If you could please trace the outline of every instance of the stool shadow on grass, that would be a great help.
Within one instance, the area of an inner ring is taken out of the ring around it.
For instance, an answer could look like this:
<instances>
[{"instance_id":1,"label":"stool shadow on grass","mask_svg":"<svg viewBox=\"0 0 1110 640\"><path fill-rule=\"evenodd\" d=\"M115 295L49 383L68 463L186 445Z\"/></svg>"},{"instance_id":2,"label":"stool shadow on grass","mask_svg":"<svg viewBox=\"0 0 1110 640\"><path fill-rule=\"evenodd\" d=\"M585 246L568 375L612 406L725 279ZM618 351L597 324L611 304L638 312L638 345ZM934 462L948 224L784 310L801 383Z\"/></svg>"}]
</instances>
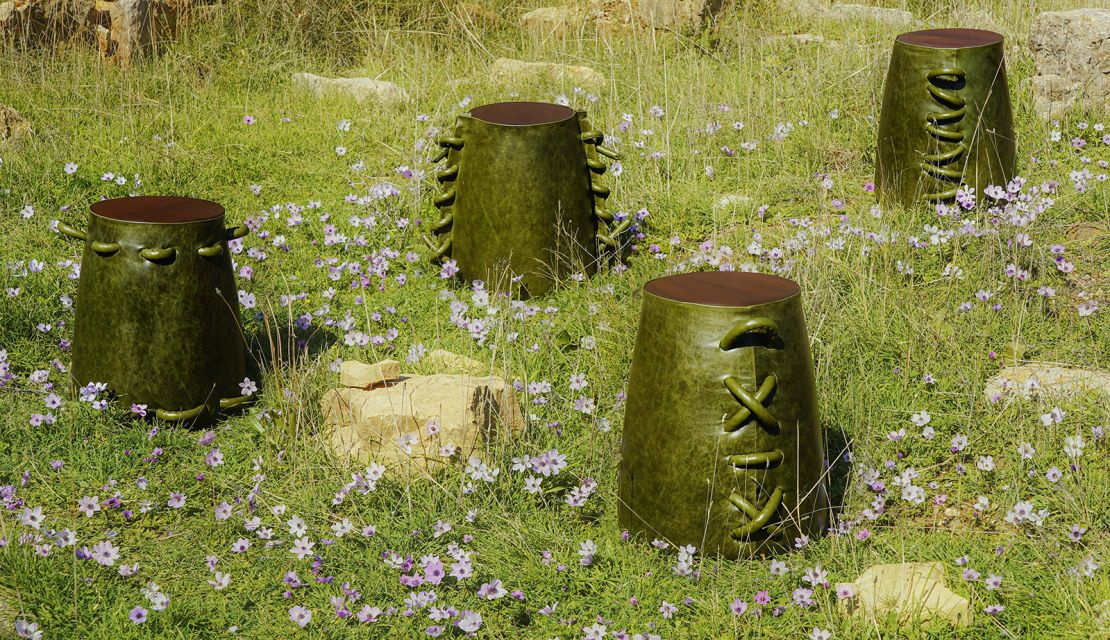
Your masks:
<instances>
[{"instance_id":1,"label":"stool shadow on grass","mask_svg":"<svg viewBox=\"0 0 1110 640\"><path fill-rule=\"evenodd\" d=\"M823 423L823 431L825 435L825 451L828 462L825 479L829 497L830 511L829 527L834 530L842 514L853 467L852 444L847 433L838 425Z\"/></svg>"}]
</instances>

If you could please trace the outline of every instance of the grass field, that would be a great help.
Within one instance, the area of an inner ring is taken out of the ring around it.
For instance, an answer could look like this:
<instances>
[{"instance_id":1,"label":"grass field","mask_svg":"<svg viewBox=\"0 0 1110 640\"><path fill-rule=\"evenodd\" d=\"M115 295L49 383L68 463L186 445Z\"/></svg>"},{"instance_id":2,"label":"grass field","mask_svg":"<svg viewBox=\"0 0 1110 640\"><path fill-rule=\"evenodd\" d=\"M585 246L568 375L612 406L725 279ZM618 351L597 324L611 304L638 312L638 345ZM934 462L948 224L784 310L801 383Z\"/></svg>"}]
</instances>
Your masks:
<instances>
[{"instance_id":1,"label":"grass field","mask_svg":"<svg viewBox=\"0 0 1110 640\"><path fill-rule=\"evenodd\" d=\"M1024 196L1001 210L879 210L871 192L879 97L894 30L877 24L801 21L759 1L725 12L709 44L665 34L575 33L540 40L517 29L516 18L536 3L374 2L299 12L288 3L253 0L187 30L179 43L128 72L105 67L84 44L0 54L0 100L32 121L35 135L0 156L0 495L0 638L40 630L45 638L359 637L606 638L859 638L1110 638L1110 541L1110 404L1105 396L991 402L982 389L1016 340L1031 360L1110 370L1110 235L1081 239L1067 231L1076 222L1110 223L1110 114L1075 112L1055 123L1037 119L1021 81L1034 73L1026 42L1034 12L1079 6L1070 2L908 3L904 6L932 26L980 26L1005 33ZM844 495L836 532L776 558L724 561L695 552L692 574L676 570L678 550L622 538L614 509L625 387L644 281L672 271L731 268L779 273L801 282L835 489ZM116 402L94 407L66 389L79 247L50 229L54 219L84 226L90 202L134 193L192 195L224 203L232 221L257 226L238 255L246 330L259 359L259 404L204 433L152 424ZM624 155L620 177L607 176L615 210L649 212L628 269L569 283L534 304L540 312L519 320L499 297L485 302L426 262L419 221L433 215L432 138L466 107L506 99L564 100L587 111ZM349 490L355 466L328 453L318 406L337 359L407 358L422 345L494 362L508 379L551 383L545 404L527 404L528 428L510 449L488 461L500 471L493 483L470 479L463 463L430 480L385 473L372 490ZM975 617L965 629L852 619L838 609L835 588L876 563L939 560L952 590L970 599ZM414 102L390 109L317 99L291 88L290 74L301 71L377 77L404 86ZM595 96L572 85L499 88L488 82L488 64L500 56L589 65L609 80ZM564 453L567 466L531 495L511 458ZM460 576L411 588L401 580L431 561ZM812 32L842 44L761 44L762 35ZM582 507L565 498L588 478L598 486ZM461 317L489 330L475 333L451 318L455 300L468 305ZM303 558L289 551L302 536L315 545ZM372 338L367 347L348 346L360 331ZM570 389L571 374L585 375L585 389ZM307 328L283 329L307 314Z\"/></svg>"}]
</instances>

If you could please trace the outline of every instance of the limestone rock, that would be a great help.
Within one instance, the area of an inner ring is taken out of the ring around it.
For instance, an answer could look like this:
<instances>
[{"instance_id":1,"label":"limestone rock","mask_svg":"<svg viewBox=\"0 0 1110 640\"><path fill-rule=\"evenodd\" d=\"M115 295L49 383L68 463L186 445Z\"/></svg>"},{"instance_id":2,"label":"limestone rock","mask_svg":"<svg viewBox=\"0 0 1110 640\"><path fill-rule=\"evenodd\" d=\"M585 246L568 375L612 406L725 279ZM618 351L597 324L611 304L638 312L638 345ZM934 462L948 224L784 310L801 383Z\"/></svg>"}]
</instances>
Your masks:
<instances>
[{"instance_id":1,"label":"limestone rock","mask_svg":"<svg viewBox=\"0 0 1110 640\"><path fill-rule=\"evenodd\" d=\"M857 4L835 3L823 15L829 19L841 21L857 20L862 21L873 21L896 27L910 26L913 22L913 15L908 11Z\"/></svg>"},{"instance_id":2,"label":"limestone rock","mask_svg":"<svg viewBox=\"0 0 1110 640\"><path fill-rule=\"evenodd\" d=\"M0 4L0 38L29 45L51 44L60 40L68 38L88 23L93 5L92 0L9 0Z\"/></svg>"},{"instance_id":3,"label":"limestone rock","mask_svg":"<svg viewBox=\"0 0 1110 640\"><path fill-rule=\"evenodd\" d=\"M369 364L357 361L344 361L340 366L340 384L345 387L367 389L384 382L397 379L401 376L401 367L398 361L388 359L373 364Z\"/></svg>"},{"instance_id":4,"label":"limestone rock","mask_svg":"<svg viewBox=\"0 0 1110 640\"><path fill-rule=\"evenodd\" d=\"M988 399L1011 397L1018 397L1026 399L1042 395L1072 395L1092 391L1097 391L1110 396L1110 374L1096 371L1037 363L1030 363L1025 365L1005 368L997 375L987 380L985 392Z\"/></svg>"},{"instance_id":5,"label":"limestone rock","mask_svg":"<svg viewBox=\"0 0 1110 640\"><path fill-rule=\"evenodd\" d=\"M519 22L521 28L537 36L545 36L565 34L574 31L582 21L582 16L576 9L568 7L540 7L522 15Z\"/></svg>"},{"instance_id":6,"label":"limestone rock","mask_svg":"<svg viewBox=\"0 0 1110 640\"><path fill-rule=\"evenodd\" d=\"M423 359L423 363L432 367L440 372L461 373L476 375L490 374L491 365L465 356L441 349L437 349L428 353Z\"/></svg>"},{"instance_id":7,"label":"limestone rock","mask_svg":"<svg viewBox=\"0 0 1110 640\"><path fill-rule=\"evenodd\" d=\"M1101 224L1093 222L1084 221L1084 222L1073 223L1066 228L1065 233L1069 239L1082 243L1092 242L1106 236L1110 231L1105 224Z\"/></svg>"},{"instance_id":8,"label":"limestone rock","mask_svg":"<svg viewBox=\"0 0 1110 640\"><path fill-rule=\"evenodd\" d=\"M837 584L837 590L847 586L854 592L853 596L840 601L840 606L849 613L880 621L893 611L902 621L914 618L921 620L943 620L957 626L967 626L971 620L971 610L968 600L950 591L946 586L943 567L940 562L877 565L869 568L851 584Z\"/></svg>"},{"instance_id":9,"label":"limestone rock","mask_svg":"<svg viewBox=\"0 0 1110 640\"><path fill-rule=\"evenodd\" d=\"M695 32L701 29L705 22L715 16L724 4L723 0L640 0L635 3L635 10L640 19L648 25L655 27L687 33Z\"/></svg>"},{"instance_id":10,"label":"limestone rock","mask_svg":"<svg viewBox=\"0 0 1110 640\"><path fill-rule=\"evenodd\" d=\"M410 102L410 96L403 88L393 83L364 77L352 78L329 78L307 73L297 73L292 76L293 85L312 92L319 98L332 96L351 99L360 104L368 102L384 105L394 105Z\"/></svg>"},{"instance_id":11,"label":"limestone rock","mask_svg":"<svg viewBox=\"0 0 1110 640\"><path fill-rule=\"evenodd\" d=\"M126 68L141 54L151 50L161 41L171 40L176 37L178 5L182 3L177 0L95 0L94 8L97 15L96 35L101 56L106 61Z\"/></svg>"},{"instance_id":12,"label":"limestone rock","mask_svg":"<svg viewBox=\"0 0 1110 640\"><path fill-rule=\"evenodd\" d=\"M491 65L490 76L492 82L505 87L534 82L572 85L598 91L606 85L606 78L600 73L588 67L553 63L529 62L505 58L499 58Z\"/></svg>"},{"instance_id":13,"label":"limestone rock","mask_svg":"<svg viewBox=\"0 0 1110 640\"><path fill-rule=\"evenodd\" d=\"M1110 100L1110 10L1087 8L1061 12L1045 12L1035 18L1029 42L1037 73L1031 80L1035 112L1045 119L1056 117L1075 104L1100 109Z\"/></svg>"},{"instance_id":14,"label":"limestone rock","mask_svg":"<svg viewBox=\"0 0 1110 640\"><path fill-rule=\"evenodd\" d=\"M0 105L0 148L6 148L13 147L18 144L32 133L31 127L29 122L19 114L16 110L4 105Z\"/></svg>"},{"instance_id":15,"label":"limestone rock","mask_svg":"<svg viewBox=\"0 0 1110 640\"><path fill-rule=\"evenodd\" d=\"M523 428L524 421L512 386L502 378L447 374L402 377L393 384L369 389L338 388L326 392L320 402L329 430L329 443L337 455L364 463L373 460L388 466L405 467L431 472L455 455L465 460L473 456L484 457L485 452L504 446L512 436Z\"/></svg>"}]
</instances>

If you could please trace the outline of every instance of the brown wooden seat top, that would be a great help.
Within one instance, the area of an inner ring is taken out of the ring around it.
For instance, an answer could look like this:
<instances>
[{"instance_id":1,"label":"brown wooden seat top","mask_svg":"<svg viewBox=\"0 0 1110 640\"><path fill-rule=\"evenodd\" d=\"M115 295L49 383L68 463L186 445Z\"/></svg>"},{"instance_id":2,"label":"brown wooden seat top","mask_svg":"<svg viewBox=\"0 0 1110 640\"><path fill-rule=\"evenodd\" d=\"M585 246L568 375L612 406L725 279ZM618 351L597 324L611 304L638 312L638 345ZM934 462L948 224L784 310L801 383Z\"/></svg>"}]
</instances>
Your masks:
<instances>
[{"instance_id":1,"label":"brown wooden seat top","mask_svg":"<svg viewBox=\"0 0 1110 640\"><path fill-rule=\"evenodd\" d=\"M652 279L644 287L645 292L659 297L681 302L712 306L735 307L753 306L783 300L799 293L801 287L791 280L773 275L743 272L718 272L685 273Z\"/></svg>"}]
</instances>

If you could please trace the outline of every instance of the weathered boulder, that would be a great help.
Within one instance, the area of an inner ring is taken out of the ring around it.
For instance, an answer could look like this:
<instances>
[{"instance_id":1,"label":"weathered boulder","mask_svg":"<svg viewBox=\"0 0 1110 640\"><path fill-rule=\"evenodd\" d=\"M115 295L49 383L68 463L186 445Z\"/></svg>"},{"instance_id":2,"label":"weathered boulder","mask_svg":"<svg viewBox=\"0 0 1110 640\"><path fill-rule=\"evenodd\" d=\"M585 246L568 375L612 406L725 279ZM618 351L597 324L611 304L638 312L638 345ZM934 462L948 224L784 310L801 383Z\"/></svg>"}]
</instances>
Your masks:
<instances>
[{"instance_id":1,"label":"weathered boulder","mask_svg":"<svg viewBox=\"0 0 1110 640\"><path fill-rule=\"evenodd\" d=\"M1110 10L1087 8L1068 11L1042 13L1034 19L1029 42L1037 73L1030 81L1034 100L1034 111L1043 118L1055 118L1075 104L1086 107L1103 108L1110 99Z\"/></svg>"},{"instance_id":2,"label":"weathered boulder","mask_svg":"<svg viewBox=\"0 0 1110 640\"><path fill-rule=\"evenodd\" d=\"M95 0L95 9L97 16L96 36L100 52L105 61L126 68L140 55L153 49L161 42L176 38L179 6L185 4L185 0Z\"/></svg>"},{"instance_id":3,"label":"weathered boulder","mask_svg":"<svg viewBox=\"0 0 1110 640\"><path fill-rule=\"evenodd\" d=\"M1026 399L1042 395L1050 396L1065 395L1073 395L1093 391L1110 395L1110 373L1106 373L1078 368L1061 367L1045 364L1029 363L1025 365L1003 368L999 374L990 378L986 384L985 393L988 399L1015 397Z\"/></svg>"},{"instance_id":4,"label":"weathered boulder","mask_svg":"<svg viewBox=\"0 0 1110 640\"><path fill-rule=\"evenodd\" d=\"M431 472L453 457L484 457L485 452L505 445L512 436L523 428L524 420L511 385L500 377L446 374L402 377L390 384L369 389L341 388L326 391L320 403L330 432L328 441L337 455L364 463L371 460L390 466L409 467Z\"/></svg>"},{"instance_id":5,"label":"weathered boulder","mask_svg":"<svg viewBox=\"0 0 1110 640\"><path fill-rule=\"evenodd\" d=\"M0 4L0 39L32 45L48 44L71 36L89 22L93 9L93 0L10 0Z\"/></svg>"},{"instance_id":6,"label":"weathered boulder","mask_svg":"<svg viewBox=\"0 0 1110 640\"><path fill-rule=\"evenodd\" d=\"M401 367L398 361L388 359L376 363L370 364L352 360L341 363L340 368L340 384L345 387L367 389L391 380L395 380L401 376Z\"/></svg>"},{"instance_id":7,"label":"weathered boulder","mask_svg":"<svg viewBox=\"0 0 1110 640\"><path fill-rule=\"evenodd\" d=\"M844 3L835 3L822 15L828 19L842 21L872 21L896 27L903 27L913 24L913 15L909 11L864 5Z\"/></svg>"},{"instance_id":8,"label":"weathered boulder","mask_svg":"<svg viewBox=\"0 0 1110 640\"><path fill-rule=\"evenodd\" d=\"M573 7L540 7L527 12L521 16L519 23L522 29L537 36L561 35L572 32L583 23L582 13Z\"/></svg>"},{"instance_id":9,"label":"weathered boulder","mask_svg":"<svg viewBox=\"0 0 1110 640\"><path fill-rule=\"evenodd\" d=\"M28 137L32 133L31 124L14 109L4 105L0 105L0 148L10 148L15 146Z\"/></svg>"},{"instance_id":10,"label":"weathered boulder","mask_svg":"<svg viewBox=\"0 0 1110 640\"><path fill-rule=\"evenodd\" d=\"M946 586L943 567L939 562L926 563L910 563L877 565L869 568L852 583L842 583L837 585L838 592L845 588L854 594L840 601L840 606L850 614L865 617L872 620L882 620L893 611L903 621L915 618L922 621L931 620L947 621L956 626L967 626L971 620L971 610L968 600L950 591Z\"/></svg>"},{"instance_id":11,"label":"weathered boulder","mask_svg":"<svg viewBox=\"0 0 1110 640\"><path fill-rule=\"evenodd\" d=\"M588 67L553 63L529 62L505 58L497 58L490 68L490 78L493 83L506 87L529 83L546 83L558 85L571 85L598 91L606 85L606 78L600 73Z\"/></svg>"},{"instance_id":12,"label":"weathered boulder","mask_svg":"<svg viewBox=\"0 0 1110 640\"><path fill-rule=\"evenodd\" d=\"M394 105L410 102L410 96L402 87L390 82L363 77L353 78L329 78L307 73L297 73L292 76L294 86L310 91L318 98L333 97L351 99L360 104L368 102L384 105Z\"/></svg>"},{"instance_id":13,"label":"weathered boulder","mask_svg":"<svg viewBox=\"0 0 1110 640\"><path fill-rule=\"evenodd\" d=\"M723 0L638 0L635 4L635 10L640 19L647 24L654 27L688 33L695 32L702 28L706 22L715 16L724 4Z\"/></svg>"}]
</instances>

